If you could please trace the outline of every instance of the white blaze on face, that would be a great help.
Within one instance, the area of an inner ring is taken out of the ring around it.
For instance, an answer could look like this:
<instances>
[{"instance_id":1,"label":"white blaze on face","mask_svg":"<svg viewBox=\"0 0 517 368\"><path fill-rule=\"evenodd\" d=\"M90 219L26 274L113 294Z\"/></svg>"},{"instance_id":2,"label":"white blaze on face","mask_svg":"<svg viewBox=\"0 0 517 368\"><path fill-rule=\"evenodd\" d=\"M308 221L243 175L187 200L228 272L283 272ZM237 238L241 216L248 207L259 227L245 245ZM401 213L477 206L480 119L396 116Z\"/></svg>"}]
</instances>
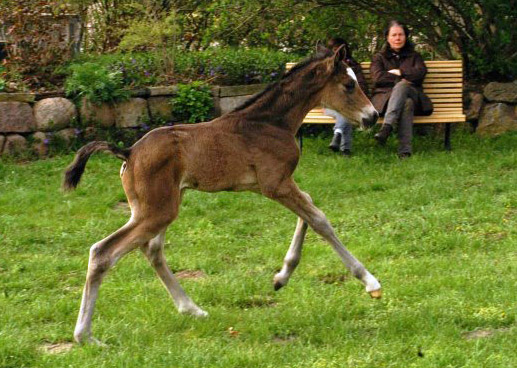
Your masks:
<instances>
[{"instance_id":1,"label":"white blaze on face","mask_svg":"<svg viewBox=\"0 0 517 368\"><path fill-rule=\"evenodd\" d=\"M357 81L357 78L353 70L351 69L353 68L348 67L347 70L347 74L356 81Z\"/></svg>"},{"instance_id":2,"label":"white blaze on face","mask_svg":"<svg viewBox=\"0 0 517 368\"><path fill-rule=\"evenodd\" d=\"M369 106L365 106L361 112L361 120L364 118L368 118L372 115L376 114L377 113L370 101ZM357 82L357 78L352 68L348 67L347 70L347 74ZM363 125L361 122L359 130L363 130Z\"/></svg>"}]
</instances>

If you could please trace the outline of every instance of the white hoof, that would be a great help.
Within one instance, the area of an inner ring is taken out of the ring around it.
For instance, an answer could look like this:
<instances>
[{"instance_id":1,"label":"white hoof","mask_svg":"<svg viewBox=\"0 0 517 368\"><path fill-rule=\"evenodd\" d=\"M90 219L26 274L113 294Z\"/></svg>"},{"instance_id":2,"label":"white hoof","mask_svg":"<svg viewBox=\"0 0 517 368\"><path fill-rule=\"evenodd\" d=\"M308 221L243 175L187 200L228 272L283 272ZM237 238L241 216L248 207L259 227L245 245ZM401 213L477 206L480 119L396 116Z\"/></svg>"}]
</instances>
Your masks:
<instances>
[{"instance_id":1,"label":"white hoof","mask_svg":"<svg viewBox=\"0 0 517 368\"><path fill-rule=\"evenodd\" d=\"M208 313L200 308L196 306L189 306L187 307L181 307L179 308L179 312L182 314L186 314L191 315L195 317L203 318L208 316Z\"/></svg>"},{"instance_id":2,"label":"white hoof","mask_svg":"<svg viewBox=\"0 0 517 368\"><path fill-rule=\"evenodd\" d=\"M372 275L369 273L367 273L363 280L363 281L366 286L366 292L370 293L371 294L373 292L381 289L381 285L377 279Z\"/></svg>"}]
</instances>

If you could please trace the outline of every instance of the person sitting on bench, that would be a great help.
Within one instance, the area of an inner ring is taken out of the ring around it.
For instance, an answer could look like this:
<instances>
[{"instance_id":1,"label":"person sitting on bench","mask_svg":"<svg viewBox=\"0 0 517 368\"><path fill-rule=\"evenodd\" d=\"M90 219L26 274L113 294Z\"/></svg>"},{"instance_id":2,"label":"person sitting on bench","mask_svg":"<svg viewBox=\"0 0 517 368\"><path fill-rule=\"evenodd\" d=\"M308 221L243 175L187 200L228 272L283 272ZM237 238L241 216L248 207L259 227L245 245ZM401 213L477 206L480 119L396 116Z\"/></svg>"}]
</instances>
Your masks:
<instances>
[{"instance_id":1,"label":"person sitting on bench","mask_svg":"<svg viewBox=\"0 0 517 368\"><path fill-rule=\"evenodd\" d=\"M414 50L414 46L409 40L410 30L403 24L395 20L390 22L384 33L387 42L381 51L374 56L370 68L373 85L373 91L371 101L381 116L384 116L384 122L379 132L375 134L375 138L379 144L384 145L393 129L393 125L398 123L398 135L399 141L398 154L401 159L410 157L412 152L413 115L431 115L433 111L433 105L428 96L424 94L422 84L427 72L425 62L419 53Z\"/></svg>"}]
</instances>

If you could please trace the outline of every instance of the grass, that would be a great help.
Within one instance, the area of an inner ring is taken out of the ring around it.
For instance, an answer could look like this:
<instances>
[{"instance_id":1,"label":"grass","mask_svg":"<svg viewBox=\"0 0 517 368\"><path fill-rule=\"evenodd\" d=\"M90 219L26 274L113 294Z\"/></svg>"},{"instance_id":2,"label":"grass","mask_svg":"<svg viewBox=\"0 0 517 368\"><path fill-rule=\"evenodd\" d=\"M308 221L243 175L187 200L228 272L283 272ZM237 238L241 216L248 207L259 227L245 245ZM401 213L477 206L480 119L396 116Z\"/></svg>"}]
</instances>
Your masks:
<instances>
[{"instance_id":1,"label":"grass","mask_svg":"<svg viewBox=\"0 0 517 368\"><path fill-rule=\"evenodd\" d=\"M325 213L346 245L383 283L384 299L371 300L358 281L350 277L329 246L312 232L308 233L302 261L287 287L274 293L271 278L280 267L295 227L295 216L275 203L252 193L229 193L209 194L191 191L185 195L179 218L167 231L166 255L172 270L202 271L205 277L180 280L188 294L211 315L203 320L177 314L166 292L139 252L126 256L111 270L102 286L93 323L93 334L108 346L77 346L61 351L50 351L50 346L65 347L71 340L86 270L89 246L124 224L129 214L119 203L125 199L117 176L121 161L101 154L91 158L79 190L67 195L59 190L62 172L73 155L21 163L0 158L0 367L509 367L517 365L516 289L517 283L517 134L484 140L460 131L453 133L453 153L443 152L436 138L416 137L414 157L403 162L396 159L394 141L385 148L375 148L370 138L356 133L355 156L347 160L327 151L327 138L305 138L303 155L294 178Z\"/></svg>"}]
</instances>

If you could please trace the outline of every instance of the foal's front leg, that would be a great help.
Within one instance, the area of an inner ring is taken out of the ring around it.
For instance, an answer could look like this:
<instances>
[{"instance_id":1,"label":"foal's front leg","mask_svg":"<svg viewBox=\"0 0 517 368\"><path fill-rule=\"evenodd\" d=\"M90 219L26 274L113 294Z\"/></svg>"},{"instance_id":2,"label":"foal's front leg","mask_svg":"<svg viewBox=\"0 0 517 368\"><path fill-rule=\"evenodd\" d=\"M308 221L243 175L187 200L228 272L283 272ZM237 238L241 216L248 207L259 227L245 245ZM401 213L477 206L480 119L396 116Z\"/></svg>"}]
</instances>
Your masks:
<instances>
[{"instance_id":1,"label":"foal's front leg","mask_svg":"<svg viewBox=\"0 0 517 368\"><path fill-rule=\"evenodd\" d=\"M363 282L367 291L373 298L381 298L381 286L377 279L349 252L338 239L332 227L323 212L313 205L311 201L299 189L292 179L286 179L278 188L272 198L279 202L294 212L305 221L320 235L329 242L347 268L351 271L354 276Z\"/></svg>"}]
</instances>

